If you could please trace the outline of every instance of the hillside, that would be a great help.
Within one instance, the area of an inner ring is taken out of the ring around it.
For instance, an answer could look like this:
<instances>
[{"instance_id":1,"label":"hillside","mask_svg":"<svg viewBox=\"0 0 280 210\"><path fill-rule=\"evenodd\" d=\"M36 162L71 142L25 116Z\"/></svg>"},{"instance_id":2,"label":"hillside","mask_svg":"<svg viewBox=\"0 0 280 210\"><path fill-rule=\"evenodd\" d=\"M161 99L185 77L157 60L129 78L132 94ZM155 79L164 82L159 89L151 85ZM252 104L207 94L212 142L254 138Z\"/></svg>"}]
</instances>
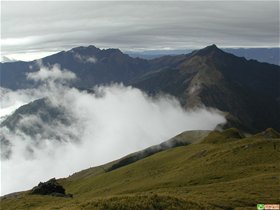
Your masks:
<instances>
[{"instance_id":1,"label":"hillside","mask_svg":"<svg viewBox=\"0 0 280 210\"><path fill-rule=\"evenodd\" d=\"M106 171L113 163L83 171L67 178L58 180L65 188L67 192L73 194L73 198L67 198L48 196L30 195L28 191L9 195L1 198L1 208L6 209L137 209L237 209L255 209L257 203L279 203L280 141L280 134L270 128L260 134L244 138L236 129L230 129L223 132L214 131L202 139L194 143L165 150L114 170ZM190 135L181 135L180 138L187 140Z\"/></svg>"}]
</instances>

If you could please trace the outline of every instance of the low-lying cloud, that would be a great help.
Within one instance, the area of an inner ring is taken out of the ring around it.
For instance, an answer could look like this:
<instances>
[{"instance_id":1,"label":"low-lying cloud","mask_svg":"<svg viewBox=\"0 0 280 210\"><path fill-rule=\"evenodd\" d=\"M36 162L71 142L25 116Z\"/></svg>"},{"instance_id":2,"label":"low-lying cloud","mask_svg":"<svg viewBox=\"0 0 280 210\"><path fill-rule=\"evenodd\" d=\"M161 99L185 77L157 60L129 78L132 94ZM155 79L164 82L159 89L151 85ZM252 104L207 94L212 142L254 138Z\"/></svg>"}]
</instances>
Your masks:
<instances>
[{"instance_id":1,"label":"low-lying cloud","mask_svg":"<svg viewBox=\"0 0 280 210\"><path fill-rule=\"evenodd\" d=\"M21 106L28 103L33 100L40 98L40 91L39 91L35 89L30 89L14 91L4 88L0 87L0 96L1 100L0 107L0 123L6 116L10 114L15 110Z\"/></svg>"},{"instance_id":2,"label":"low-lying cloud","mask_svg":"<svg viewBox=\"0 0 280 210\"><path fill-rule=\"evenodd\" d=\"M74 56L74 58L78 61L82 63L93 63L95 64L97 62L97 58L93 56L89 56L81 55L77 53L75 53Z\"/></svg>"},{"instance_id":3,"label":"low-lying cloud","mask_svg":"<svg viewBox=\"0 0 280 210\"><path fill-rule=\"evenodd\" d=\"M83 91L65 86L61 79L74 79L73 73L66 70L60 70L58 66L48 68L43 66L40 71L27 76L31 79L38 81L42 80L47 81L51 78L52 85L45 85L33 90L17 91L2 91L3 99L10 98L10 103L3 102L8 106L1 108L0 112L9 107L13 106L12 100L17 103L16 96L22 94L21 103L31 101L36 98L48 98L50 105L64 110L70 123L43 123L39 114L24 116L20 122L21 126L32 127L36 123L41 123L45 132L35 137L24 133L19 127L12 131L6 128L1 128L1 135L10 141L11 153L9 159L1 159L1 195L17 191L29 189L41 181L45 181L53 177L64 177L83 169L105 163L116 159L128 154L162 142L186 130L207 130L214 129L217 124L225 122L224 117L214 110L200 109L185 111L174 97L161 95L155 98L150 97L138 89L117 84L96 87L91 91ZM53 133L60 134L61 141L56 140Z\"/></svg>"},{"instance_id":4,"label":"low-lying cloud","mask_svg":"<svg viewBox=\"0 0 280 210\"><path fill-rule=\"evenodd\" d=\"M73 73L69 71L65 70L61 70L59 65L58 64L54 65L49 68L45 66L43 66L39 63L38 65L42 66L38 72L32 72L27 74L27 78L36 82L59 82L72 80L76 79L76 75Z\"/></svg>"}]
</instances>

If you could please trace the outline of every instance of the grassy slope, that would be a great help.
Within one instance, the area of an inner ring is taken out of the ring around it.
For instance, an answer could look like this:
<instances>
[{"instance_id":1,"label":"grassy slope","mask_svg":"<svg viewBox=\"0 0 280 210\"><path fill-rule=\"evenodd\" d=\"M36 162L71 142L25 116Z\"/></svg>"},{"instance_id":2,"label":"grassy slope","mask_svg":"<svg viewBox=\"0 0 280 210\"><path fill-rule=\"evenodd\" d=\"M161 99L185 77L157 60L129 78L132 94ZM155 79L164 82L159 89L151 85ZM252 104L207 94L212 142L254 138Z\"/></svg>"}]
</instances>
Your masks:
<instances>
[{"instance_id":1,"label":"grassy slope","mask_svg":"<svg viewBox=\"0 0 280 210\"><path fill-rule=\"evenodd\" d=\"M94 168L78 173L71 177L60 180L67 192L73 194L75 198L60 198L48 196L38 196L21 193L13 197L1 199L1 209L204 209L256 209L256 203L280 203L279 181L280 167L280 139L266 133L242 139L232 128L224 133L212 132L200 143L170 149L145 158L134 163L106 173L101 167Z\"/></svg>"}]
</instances>

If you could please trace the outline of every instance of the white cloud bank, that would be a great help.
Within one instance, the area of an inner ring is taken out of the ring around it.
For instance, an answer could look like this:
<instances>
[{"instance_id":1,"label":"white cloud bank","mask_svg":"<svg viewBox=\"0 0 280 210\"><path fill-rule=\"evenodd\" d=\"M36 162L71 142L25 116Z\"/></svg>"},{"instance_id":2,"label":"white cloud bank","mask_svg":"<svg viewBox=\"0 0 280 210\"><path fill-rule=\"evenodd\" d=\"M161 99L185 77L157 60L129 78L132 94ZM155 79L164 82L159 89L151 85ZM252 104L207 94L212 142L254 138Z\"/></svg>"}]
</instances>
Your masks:
<instances>
[{"instance_id":1,"label":"white cloud bank","mask_svg":"<svg viewBox=\"0 0 280 210\"><path fill-rule=\"evenodd\" d=\"M41 181L45 181L53 177L64 177L83 169L111 161L133 152L140 150L168 139L185 130L208 129L214 129L217 124L225 122L224 117L212 110L200 109L189 111L184 110L177 100L169 96L162 96L155 98L151 98L138 89L117 84L105 87L98 87L94 88L94 94L68 87L54 82L53 85L46 85L33 90L22 92L3 92L3 99L7 99L6 94L16 103L17 99L25 99L20 102L27 102L27 98L33 101L35 96L48 97L52 105L64 108L73 120L70 125L58 124L50 128L53 132L57 132L68 139L71 133L78 137L78 141L67 140L62 142L56 141L50 136L40 136L40 143L35 144L34 139L18 130L15 133L3 128L0 134L5 135L12 142L12 154L9 160L1 160L1 195L17 191L29 189ZM58 81L57 78L73 79L73 74L65 70L61 71L57 66L49 68L42 67L40 71L28 77L37 81L50 78L50 81ZM38 122L34 114L31 121L27 116L20 122L32 126L32 122ZM14 105L5 101L5 108ZM22 98L17 98L18 94L23 94ZM51 125L45 125L47 131ZM33 151L31 156L28 152Z\"/></svg>"}]
</instances>

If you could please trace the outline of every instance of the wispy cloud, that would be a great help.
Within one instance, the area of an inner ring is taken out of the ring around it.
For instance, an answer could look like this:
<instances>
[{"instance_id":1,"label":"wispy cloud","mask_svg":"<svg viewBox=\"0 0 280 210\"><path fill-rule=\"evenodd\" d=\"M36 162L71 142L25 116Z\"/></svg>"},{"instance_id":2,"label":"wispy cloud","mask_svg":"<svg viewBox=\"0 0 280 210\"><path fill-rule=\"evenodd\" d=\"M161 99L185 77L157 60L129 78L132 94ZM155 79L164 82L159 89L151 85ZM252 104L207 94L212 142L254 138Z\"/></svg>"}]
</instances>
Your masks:
<instances>
[{"instance_id":1,"label":"wispy cloud","mask_svg":"<svg viewBox=\"0 0 280 210\"><path fill-rule=\"evenodd\" d=\"M87 56L81 55L77 53L75 53L74 56L74 58L80 62L85 63L95 63L97 62L97 58L93 56Z\"/></svg>"},{"instance_id":2,"label":"wispy cloud","mask_svg":"<svg viewBox=\"0 0 280 210\"><path fill-rule=\"evenodd\" d=\"M41 82L48 83L48 84L52 82L67 82L67 81L76 79L76 75L72 72L67 70L61 70L59 65L58 64L54 65L49 68L39 63L37 64L41 67L39 71L35 72L28 73L26 76L27 76L27 79L32 80L36 82Z\"/></svg>"}]
</instances>

